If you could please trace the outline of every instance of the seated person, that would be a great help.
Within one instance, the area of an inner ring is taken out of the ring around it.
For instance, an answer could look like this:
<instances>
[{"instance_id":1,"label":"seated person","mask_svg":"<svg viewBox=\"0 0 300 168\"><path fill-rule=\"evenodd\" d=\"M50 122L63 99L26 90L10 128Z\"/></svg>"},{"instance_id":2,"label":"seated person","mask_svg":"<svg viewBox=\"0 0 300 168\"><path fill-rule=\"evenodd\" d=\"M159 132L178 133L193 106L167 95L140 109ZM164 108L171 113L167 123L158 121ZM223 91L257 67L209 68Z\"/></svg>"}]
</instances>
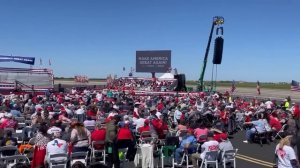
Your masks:
<instances>
[{"instance_id":1,"label":"seated person","mask_svg":"<svg viewBox=\"0 0 300 168\"><path fill-rule=\"evenodd\" d=\"M17 139L12 136L12 131L6 131L6 133L4 137L1 141L1 144L0 145L3 146L17 146Z\"/></svg>"},{"instance_id":2,"label":"seated person","mask_svg":"<svg viewBox=\"0 0 300 168\"><path fill-rule=\"evenodd\" d=\"M13 115L10 113L8 113L4 115L5 119L0 125L0 128L4 129L5 128L12 128L16 129L18 125L18 124L16 120L14 120Z\"/></svg>"},{"instance_id":3,"label":"seated person","mask_svg":"<svg viewBox=\"0 0 300 168\"><path fill-rule=\"evenodd\" d=\"M129 122L120 122L119 125L119 130L117 134L117 145L118 149L124 148L128 148L127 154L126 157L129 161L133 161L135 155L134 148L135 144L134 137L129 127Z\"/></svg>"},{"instance_id":4,"label":"seated person","mask_svg":"<svg viewBox=\"0 0 300 168\"><path fill-rule=\"evenodd\" d=\"M196 152L195 146L197 142L197 141L193 134L193 130L191 129L190 128L187 132L187 134L182 140L180 143L179 148L176 149L175 154L175 164L179 164L181 162L181 158L184 152L186 152L191 153Z\"/></svg>"},{"instance_id":5,"label":"seated person","mask_svg":"<svg viewBox=\"0 0 300 168\"><path fill-rule=\"evenodd\" d=\"M282 126L282 123L281 125L279 118L278 120L277 113L275 112L273 112L271 116L270 114L269 120L269 124L273 131L279 132Z\"/></svg>"},{"instance_id":6,"label":"seated person","mask_svg":"<svg viewBox=\"0 0 300 168\"><path fill-rule=\"evenodd\" d=\"M62 132L61 125L61 121L57 120L53 125L53 126L48 129L47 134L51 135L55 132Z\"/></svg>"},{"instance_id":7,"label":"seated person","mask_svg":"<svg viewBox=\"0 0 300 168\"><path fill-rule=\"evenodd\" d=\"M202 151L199 155L199 153L192 154L191 158L194 168L195 168L199 167L197 165L198 160L203 160L205 158L206 152L217 151L219 150L219 142L215 140L214 139L214 133L212 132L208 132L208 140L202 145L201 146L201 151Z\"/></svg>"},{"instance_id":8,"label":"seated person","mask_svg":"<svg viewBox=\"0 0 300 168\"><path fill-rule=\"evenodd\" d=\"M200 128L196 128L194 131L195 136L197 140L197 141L201 143L206 141L206 139L200 139L200 136L204 135L207 136L208 130L203 123L202 125L201 123Z\"/></svg>"},{"instance_id":9,"label":"seated person","mask_svg":"<svg viewBox=\"0 0 300 168\"><path fill-rule=\"evenodd\" d=\"M140 127L139 127L138 131L141 135L142 132L145 132L148 131L146 132L150 131L150 127L149 124L150 122L147 118L144 122L144 126Z\"/></svg>"},{"instance_id":10,"label":"seated person","mask_svg":"<svg viewBox=\"0 0 300 168\"><path fill-rule=\"evenodd\" d=\"M242 142L247 143L253 141L254 135L256 132L261 133L266 132L265 121L264 122L264 117L263 115L259 115L259 120L248 122L243 123L246 124L252 124L253 126L252 128L246 131L246 140Z\"/></svg>"},{"instance_id":11,"label":"seated person","mask_svg":"<svg viewBox=\"0 0 300 168\"><path fill-rule=\"evenodd\" d=\"M101 123L97 123L95 129L92 133L91 135L91 139L92 143L94 141L105 141L106 131L106 129L104 128L102 128ZM100 145L96 145L93 147L97 150L104 149L104 144L102 145L98 144Z\"/></svg>"},{"instance_id":12,"label":"seated person","mask_svg":"<svg viewBox=\"0 0 300 168\"><path fill-rule=\"evenodd\" d=\"M87 116L86 120L83 122L83 123L85 127L89 126L94 127L96 125L95 120L92 119L91 116Z\"/></svg>"},{"instance_id":13,"label":"seated person","mask_svg":"<svg viewBox=\"0 0 300 168\"><path fill-rule=\"evenodd\" d=\"M225 133L220 130L215 128L211 128L210 131L215 135L213 136L214 140L215 140L219 142L221 142L221 137L227 136L227 133Z\"/></svg>"},{"instance_id":14,"label":"seated person","mask_svg":"<svg viewBox=\"0 0 300 168\"><path fill-rule=\"evenodd\" d=\"M67 153L67 145L66 141L61 139L61 132L57 131L52 134L54 139L51 141L47 143L46 150L46 155L45 159L46 163L50 164L50 155L55 154ZM55 158L58 160L62 159L64 158Z\"/></svg>"},{"instance_id":15,"label":"seated person","mask_svg":"<svg viewBox=\"0 0 300 168\"><path fill-rule=\"evenodd\" d=\"M16 146L18 145L17 140L17 139L12 136L12 132L11 131L7 131L4 137L1 141L0 147L1 146ZM14 151L8 150L10 151L3 151L2 154L4 156L12 156L16 154L15 151Z\"/></svg>"},{"instance_id":16,"label":"seated person","mask_svg":"<svg viewBox=\"0 0 300 168\"><path fill-rule=\"evenodd\" d=\"M220 137L219 147L220 152L219 155L219 160L223 159L221 158L223 153L224 152L229 150L233 150L233 146L231 142L228 138L227 134L222 134Z\"/></svg>"}]
</instances>

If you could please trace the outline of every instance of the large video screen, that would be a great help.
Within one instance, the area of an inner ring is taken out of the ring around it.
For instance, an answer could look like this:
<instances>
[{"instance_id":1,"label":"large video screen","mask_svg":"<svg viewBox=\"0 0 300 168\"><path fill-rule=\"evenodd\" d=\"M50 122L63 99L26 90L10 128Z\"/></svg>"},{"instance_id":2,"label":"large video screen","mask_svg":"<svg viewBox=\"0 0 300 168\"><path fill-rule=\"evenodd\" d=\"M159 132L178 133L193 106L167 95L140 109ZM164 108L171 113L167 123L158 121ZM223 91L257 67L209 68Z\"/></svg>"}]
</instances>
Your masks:
<instances>
[{"instance_id":1,"label":"large video screen","mask_svg":"<svg viewBox=\"0 0 300 168\"><path fill-rule=\"evenodd\" d=\"M136 72L153 72L164 73L170 70L171 66L171 50L152 50L148 51L136 51Z\"/></svg>"}]
</instances>

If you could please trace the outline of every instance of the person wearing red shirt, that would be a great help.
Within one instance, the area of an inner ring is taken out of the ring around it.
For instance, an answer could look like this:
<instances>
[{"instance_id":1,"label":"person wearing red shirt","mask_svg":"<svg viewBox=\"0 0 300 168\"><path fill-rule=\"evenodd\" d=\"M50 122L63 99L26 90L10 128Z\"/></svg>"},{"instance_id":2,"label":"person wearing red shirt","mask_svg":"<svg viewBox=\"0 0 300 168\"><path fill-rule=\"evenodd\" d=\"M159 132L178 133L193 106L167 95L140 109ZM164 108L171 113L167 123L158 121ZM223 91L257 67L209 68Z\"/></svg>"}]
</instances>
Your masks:
<instances>
[{"instance_id":1,"label":"person wearing red shirt","mask_svg":"<svg viewBox=\"0 0 300 168\"><path fill-rule=\"evenodd\" d=\"M299 106L300 105L296 104L294 106L293 112L292 110L293 115L295 118L299 118L300 117L300 113Z\"/></svg>"},{"instance_id":2,"label":"person wearing red shirt","mask_svg":"<svg viewBox=\"0 0 300 168\"><path fill-rule=\"evenodd\" d=\"M126 155L126 159L130 160L128 161L133 161L134 159L135 154L134 149L134 145L135 145L134 141L134 137L130 129L129 128L129 122L125 121L127 122L120 122L119 125L119 130L117 134L117 145L118 149L127 148L128 148L128 150Z\"/></svg>"},{"instance_id":3,"label":"person wearing red shirt","mask_svg":"<svg viewBox=\"0 0 300 168\"><path fill-rule=\"evenodd\" d=\"M97 111L95 107L91 106L89 107L88 107L86 115L92 118L92 119L96 119Z\"/></svg>"},{"instance_id":4,"label":"person wearing red shirt","mask_svg":"<svg viewBox=\"0 0 300 168\"><path fill-rule=\"evenodd\" d=\"M270 114L269 121L270 127L273 128L271 129L276 131L276 132L280 131L280 130L282 126L282 125L277 117L277 113L275 112L273 112L271 116Z\"/></svg>"},{"instance_id":5,"label":"person wearing red shirt","mask_svg":"<svg viewBox=\"0 0 300 168\"><path fill-rule=\"evenodd\" d=\"M162 115L161 116L160 118L161 126L159 130L157 130L159 140L160 139L165 139L167 134L163 131L168 131L168 129L167 118Z\"/></svg>"},{"instance_id":6,"label":"person wearing red shirt","mask_svg":"<svg viewBox=\"0 0 300 168\"><path fill-rule=\"evenodd\" d=\"M147 118L144 122L144 126L140 127L138 131L140 133L148 131L150 131L150 128L149 123L150 123L148 119Z\"/></svg>"},{"instance_id":7,"label":"person wearing red shirt","mask_svg":"<svg viewBox=\"0 0 300 168\"><path fill-rule=\"evenodd\" d=\"M101 124L99 123L97 123L95 129L92 133L91 135L91 139L92 143L94 141L105 141L106 131L106 129L101 127ZM104 144L102 145L96 145L93 147L97 150L104 149Z\"/></svg>"}]
</instances>

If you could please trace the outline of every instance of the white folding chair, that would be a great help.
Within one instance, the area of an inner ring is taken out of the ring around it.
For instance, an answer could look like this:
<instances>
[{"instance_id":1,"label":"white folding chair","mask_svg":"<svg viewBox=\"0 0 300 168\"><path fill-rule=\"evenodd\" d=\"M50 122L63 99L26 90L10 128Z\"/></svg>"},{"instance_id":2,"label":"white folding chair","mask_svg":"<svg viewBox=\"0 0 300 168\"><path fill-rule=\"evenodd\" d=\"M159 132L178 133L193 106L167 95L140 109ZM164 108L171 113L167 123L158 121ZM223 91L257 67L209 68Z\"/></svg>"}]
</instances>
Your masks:
<instances>
[{"instance_id":1,"label":"white folding chair","mask_svg":"<svg viewBox=\"0 0 300 168\"><path fill-rule=\"evenodd\" d=\"M68 154L66 153L63 153L59 154L50 154L49 159L50 157L49 162L50 162L49 165L50 168L67 168L68 158Z\"/></svg>"},{"instance_id":2,"label":"white folding chair","mask_svg":"<svg viewBox=\"0 0 300 168\"><path fill-rule=\"evenodd\" d=\"M278 136L281 140L283 137L279 134L284 133L285 130L287 126L287 124L284 124L280 130L280 132L279 130L274 138L275 140Z\"/></svg>"},{"instance_id":3,"label":"white folding chair","mask_svg":"<svg viewBox=\"0 0 300 168\"><path fill-rule=\"evenodd\" d=\"M191 154L192 153L187 153L187 151L185 151L183 155L182 160L180 164L182 167L185 160L186 164L186 168L194 167L192 166L194 165L189 165L189 158ZM194 147L196 150L196 152L199 150L200 144L195 144Z\"/></svg>"},{"instance_id":4,"label":"white folding chair","mask_svg":"<svg viewBox=\"0 0 300 168\"><path fill-rule=\"evenodd\" d=\"M99 161L104 164L106 163L106 153L104 143L105 145L105 141L94 141L92 142L91 151L90 162L92 162L92 159L95 158L96 158L96 153L101 153L101 154L103 158L103 160ZM98 145L102 145L104 146L103 149L95 149L95 145L96 146Z\"/></svg>"},{"instance_id":5,"label":"white folding chair","mask_svg":"<svg viewBox=\"0 0 300 168\"><path fill-rule=\"evenodd\" d=\"M71 168L73 164L78 161L82 162L85 166L87 166L88 152L74 152L76 153L71 153L70 160L70 162Z\"/></svg>"},{"instance_id":6,"label":"white folding chair","mask_svg":"<svg viewBox=\"0 0 300 168\"><path fill-rule=\"evenodd\" d=\"M224 151L222 154L222 160L224 168L226 168L226 164L229 163L233 163L233 168L236 168L236 157L235 157L237 153L238 149L236 149L232 150Z\"/></svg>"},{"instance_id":7,"label":"white folding chair","mask_svg":"<svg viewBox=\"0 0 300 168\"><path fill-rule=\"evenodd\" d=\"M202 160L200 168L202 168L202 167L204 163L205 168L208 168L206 167L210 164L215 164L216 168L218 168L218 157L219 151L208 151L210 152L206 152L205 155L204 159Z\"/></svg>"}]
</instances>

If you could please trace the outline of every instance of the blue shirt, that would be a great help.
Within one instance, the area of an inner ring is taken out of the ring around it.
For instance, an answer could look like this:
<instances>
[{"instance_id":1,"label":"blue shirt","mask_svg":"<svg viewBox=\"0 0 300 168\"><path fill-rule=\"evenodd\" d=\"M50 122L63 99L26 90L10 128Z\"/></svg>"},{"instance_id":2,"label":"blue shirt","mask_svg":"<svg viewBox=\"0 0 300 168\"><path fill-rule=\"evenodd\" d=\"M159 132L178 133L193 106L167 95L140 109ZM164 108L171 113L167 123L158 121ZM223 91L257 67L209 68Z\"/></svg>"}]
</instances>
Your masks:
<instances>
[{"instance_id":1,"label":"blue shirt","mask_svg":"<svg viewBox=\"0 0 300 168\"><path fill-rule=\"evenodd\" d=\"M262 119L258 119L260 120L252 121L252 125L253 123L255 127L258 132L261 133L266 131L265 124L263 120Z\"/></svg>"},{"instance_id":2,"label":"blue shirt","mask_svg":"<svg viewBox=\"0 0 300 168\"><path fill-rule=\"evenodd\" d=\"M10 112L13 116L14 117L21 117L21 112L17 110L11 110Z\"/></svg>"},{"instance_id":3,"label":"blue shirt","mask_svg":"<svg viewBox=\"0 0 300 168\"><path fill-rule=\"evenodd\" d=\"M180 146L181 149L184 149L185 145L188 144L192 145L196 144L197 140L196 139L193 135L188 135L190 136L187 136L181 141Z\"/></svg>"}]
</instances>

